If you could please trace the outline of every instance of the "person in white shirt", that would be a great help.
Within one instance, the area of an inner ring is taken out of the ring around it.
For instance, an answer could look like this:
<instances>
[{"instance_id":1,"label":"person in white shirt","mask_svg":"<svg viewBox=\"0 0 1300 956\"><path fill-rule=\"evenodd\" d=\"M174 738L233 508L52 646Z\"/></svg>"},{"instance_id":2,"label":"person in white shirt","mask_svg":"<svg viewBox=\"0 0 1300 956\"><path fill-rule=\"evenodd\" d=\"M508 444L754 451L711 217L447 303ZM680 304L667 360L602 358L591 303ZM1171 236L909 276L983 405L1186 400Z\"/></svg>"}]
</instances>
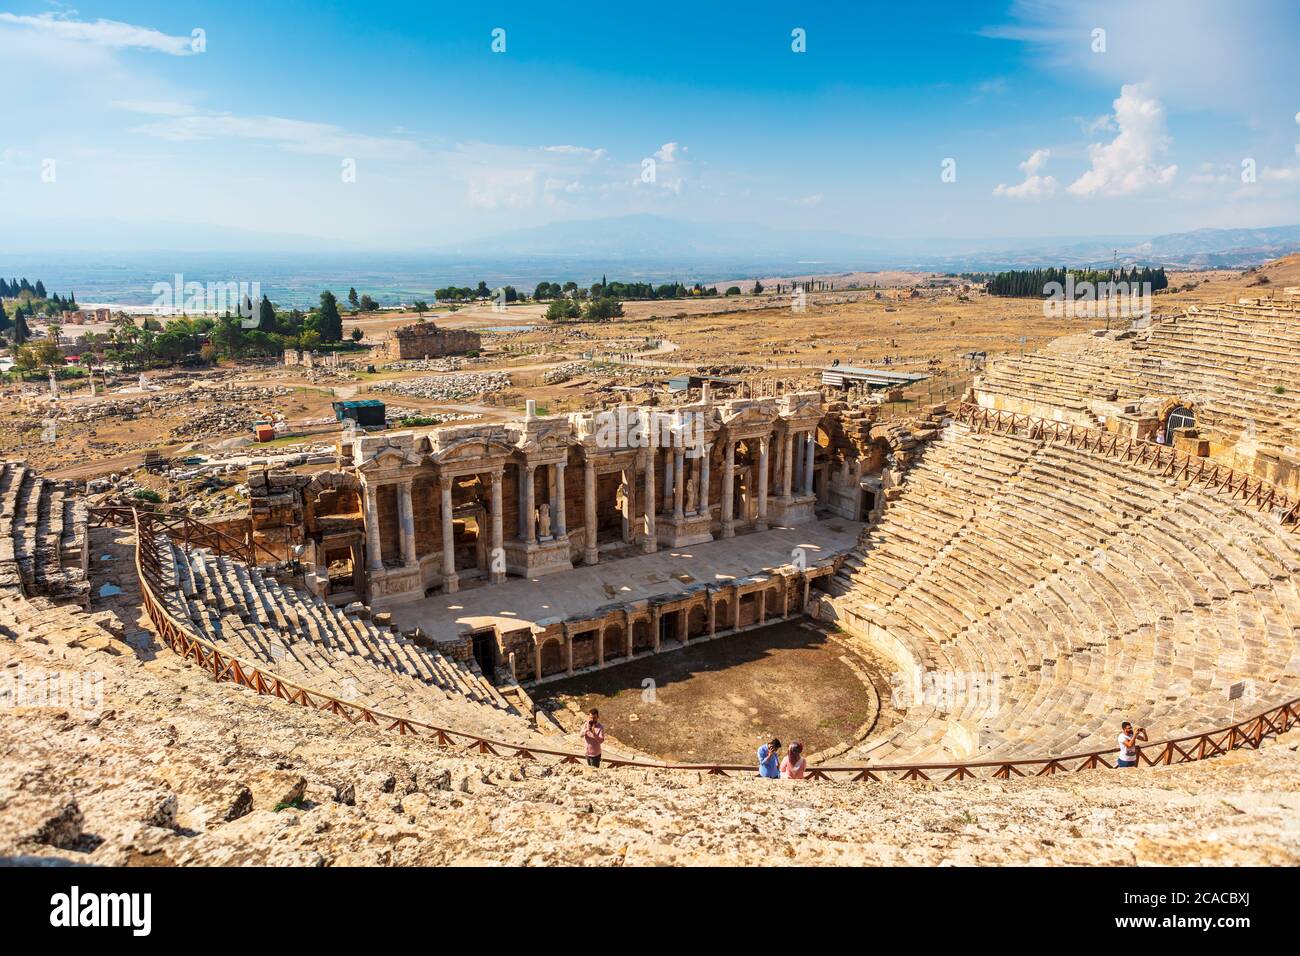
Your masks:
<instances>
[{"instance_id":1,"label":"person in white shirt","mask_svg":"<svg viewBox=\"0 0 1300 956\"><path fill-rule=\"evenodd\" d=\"M1136 745L1137 740L1145 741L1149 740L1145 728L1139 728L1135 731L1130 721L1124 721L1117 742L1119 746L1117 768L1123 768L1136 767L1138 762L1138 751Z\"/></svg>"}]
</instances>

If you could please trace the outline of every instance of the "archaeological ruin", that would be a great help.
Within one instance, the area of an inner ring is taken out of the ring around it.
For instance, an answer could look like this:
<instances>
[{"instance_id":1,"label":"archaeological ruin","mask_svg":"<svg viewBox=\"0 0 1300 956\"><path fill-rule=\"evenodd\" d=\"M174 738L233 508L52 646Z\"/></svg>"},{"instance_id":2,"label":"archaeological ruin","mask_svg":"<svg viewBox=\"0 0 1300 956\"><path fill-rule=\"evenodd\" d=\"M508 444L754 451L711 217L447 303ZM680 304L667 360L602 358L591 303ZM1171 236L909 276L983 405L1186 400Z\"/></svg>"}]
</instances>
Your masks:
<instances>
[{"instance_id":1,"label":"archaeological ruin","mask_svg":"<svg viewBox=\"0 0 1300 956\"><path fill-rule=\"evenodd\" d=\"M420 321L393 329L388 333L384 343L386 357L391 361L418 360L471 353L481 349L482 342L480 334L469 330L440 328L433 321Z\"/></svg>"},{"instance_id":2,"label":"archaeological ruin","mask_svg":"<svg viewBox=\"0 0 1300 956\"><path fill-rule=\"evenodd\" d=\"M1300 315L1290 307L1254 301L1071 336L1041 351L992 359L964 400L916 407L903 416L810 387L762 397L716 397L705 382L660 405L605 404L588 410L487 421L371 433L336 431L331 462L247 467L245 513L205 524L176 506L86 497L16 461L0 468L0 633L23 666L89 667L107 673L114 706L167 720L184 699L192 739L247 714L266 754L282 735L307 734L316 775L333 746L366 761L386 745L458 764L468 756L542 793L578 766L569 719L536 703L579 676L608 676L721 640L739 647L773 621L800 628L854 671L873 718L841 739L816 740L810 782L932 781L943 786L998 786L1005 801L1020 777L1070 777L1113 767L1115 728L1122 718L1153 730L1141 764L1175 787L1193 765L1285 735L1300 716L1300 501L1295 482ZM670 763L624 744L612 727L602 773L634 790L681 771L684 790L705 786L723 806L770 799L745 788L754 768L704 759ZM178 858L207 842L215 824L186 816L199 836L155 835ZM256 812L296 804L276 788L238 799ZM457 792L475 800L475 769Z\"/></svg>"}]
</instances>

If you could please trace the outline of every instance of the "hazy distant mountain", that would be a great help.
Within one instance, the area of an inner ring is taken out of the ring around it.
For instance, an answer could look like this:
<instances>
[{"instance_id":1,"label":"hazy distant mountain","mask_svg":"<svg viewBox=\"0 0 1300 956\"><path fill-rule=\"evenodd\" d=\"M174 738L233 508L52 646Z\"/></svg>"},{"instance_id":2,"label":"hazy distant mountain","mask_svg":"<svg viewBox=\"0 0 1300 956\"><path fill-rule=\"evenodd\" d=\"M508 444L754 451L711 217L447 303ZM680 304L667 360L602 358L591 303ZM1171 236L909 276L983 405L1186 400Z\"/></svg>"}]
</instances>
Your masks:
<instances>
[{"instance_id":1,"label":"hazy distant mountain","mask_svg":"<svg viewBox=\"0 0 1300 956\"><path fill-rule=\"evenodd\" d=\"M436 250L451 255L546 257L640 263L645 266L666 261L690 263L697 267L725 263L741 267L737 274L758 273L767 264L802 265L811 272L841 269L908 269L965 272L1043 264L1108 265L1117 253L1122 263L1200 267L1243 267L1300 250L1300 225L1249 229L1208 229L1149 237L1126 235L1081 237L958 239L946 238L894 240L826 231L777 229L752 223L708 223L649 215L631 215L601 219L563 221L470 241Z\"/></svg>"},{"instance_id":2,"label":"hazy distant mountain","mask_svg":"<svg viewBox=\"0 0 1300 956\"><path fill-rule=\"evenodd\" d=\"M293 233L268 233L210 224L160 221L136 222L101 217L82 219L61 218L33 220L10 220L0 238L0 253L57 250L69 252L82 251L132 251L237 252L278 251L313 252L336 251L347 247L346 243Z\"/></svg>"},{"instance_id":3,"label":"hazy distant mountain","mask_svg":"<svg viewBox=\"0 0 1300 956\"><path fill-rule=\"evenodd\" d=\"M494 236L460 242L434 251L456 254L518 256L553 255L567 257L662 260L695 257L707 259L734 259L747 256L764 259L833 255L837 257L888 252L892 244L883 240L832 232L801 230L779 230L753 223L710 223L642 214L597 219L560 221Z\"/></svg>"},{"instance_id":4,"label":"hazy distant mountain","mask_svg":"<svg viewBox=\"0 0 1300 956\"><path fill-rule=\"evenodd\" d=\"M429 256L438 259L438 272L457 273L456 261L508 281L536 274L596 276L615 269L623 279L653 275L693 278L803 274L880 270L978 272L1043 265L1109 265L1117 253L1121 263L1199 268L1252 266L1300 250L1300 225L1247 229L1204 229L1150 237L1133 235L1034 237L890 239L825 230L783 229L753 223L700 221L639 214L597 219L562 221L418 251L389 252L358 244L289 233L266 233L220 226L171 222L129 222L111 219L11 221L0 235L0 255L58 249L64 256L95 252L148 252L303 256L304 268L321 256Z\"/></svg>"}]
</instances>

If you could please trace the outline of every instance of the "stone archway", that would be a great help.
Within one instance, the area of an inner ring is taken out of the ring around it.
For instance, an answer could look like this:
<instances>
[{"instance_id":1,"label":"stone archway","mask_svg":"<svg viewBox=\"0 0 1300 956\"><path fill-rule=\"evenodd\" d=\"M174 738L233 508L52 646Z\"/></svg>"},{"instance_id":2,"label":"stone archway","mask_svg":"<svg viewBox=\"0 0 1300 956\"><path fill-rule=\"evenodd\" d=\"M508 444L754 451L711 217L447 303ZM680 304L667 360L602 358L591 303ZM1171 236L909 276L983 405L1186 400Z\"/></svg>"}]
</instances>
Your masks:
<instances>
[{"instance_id":1,"label":"stone archway","mask_svg":"<svg viewBox=\"0 0 1300 956\"><path fill-rule=\"evenodd\" d=\"M693 639L708 635L708 611L705 604L701 603L690 608L687 615L687 637Z\"/></svg>"},{"instance_id":2,"label":"stone archway","mask_svg":"<svg viewBox=\"0 0 1300 956\"><path fill-rule=\"evenodd\" d=\"M567 673L567 662L562 639L556 637L546 638L538 647L539 679L561 673Z\"/></svg>"},{"instance_id":3,"label":"stone archway","mask_svg":"<svg viewBox=\"0 0 1300 956\"><path fill-rule=\"evenodd\" d=\"M603 634L604 648L604 659L607 663L612 661L625 659L626 655L626 634L622 624L610 624L605 626Z\"/></svg>"}]
</instances>

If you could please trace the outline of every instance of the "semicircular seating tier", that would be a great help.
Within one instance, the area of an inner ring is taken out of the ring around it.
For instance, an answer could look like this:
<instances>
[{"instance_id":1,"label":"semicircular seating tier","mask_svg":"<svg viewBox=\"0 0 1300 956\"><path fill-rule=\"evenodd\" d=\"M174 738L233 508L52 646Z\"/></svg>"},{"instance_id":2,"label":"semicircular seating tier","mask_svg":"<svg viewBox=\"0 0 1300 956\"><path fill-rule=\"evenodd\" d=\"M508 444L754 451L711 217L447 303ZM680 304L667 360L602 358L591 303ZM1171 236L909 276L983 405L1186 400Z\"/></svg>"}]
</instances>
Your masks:
<instances>
[{"instance_id":1,"label":"semicircular seating tier","mask_svg":"<svg viewBox=\"0 0 1300 956\"><path fill-rule=\"evenodd\" d=\"M74 496L66 483L42 477L24 462L3 460L0 464L0 590L18 589L28 596L45 596L55 599L83 600L89 595L83 565L86 517L84 502Z\"/></svg>"},{"instance_id":2,"label":"semicircular seating tier","mask_svg":"<svg viewBox=\"0 0 1300 956\"><path fill-rule=\"evenodd\" d=\"M1278 448L1300 445L1300 313L1295 304L1235 304L1190 308L1184 313L1157 318L1145 329L1082 333L1058 339L1040 351L994 359L975 385L982 404L1090 425L1097 424L1097 402L1126 402L1157 397L1178 398L1197 407L1197 425L1231 436L1243 435Z\"/></svg>"},{"instance_id":3,"label":"semicircular seating tier","mask_svg":"<svg viewBox=\"0 0 1300 956\"><path fill-rule=\"evenodd\" d=\"M538 745L542 737L472 662L455 661L424 645L405 638L391 626L378 624L367 615L347 613L317 598L280 583L272 576L230 557L197 548L187 553L162 535L154 535L140 546L157 548L164 577L162 599L168 612L212 645L287 682L398 717L513 743Z\"/></svg>"},{"instance_id":4,"label":"semicircular seating tier","mask_svg":"<svg viewBox=\"0 0 1300 956\"><path fill-rule=\"evenodd\" d=\"M1148 728L1153 741L1222 725L1300 694L1300 539L1273 517L1197 486L1188 487L1063 443L985 432L954 423L927 448L833 581L831 604L841 625L893 659L903 673L936 675L930 684L914 682L905 717L883 740L873 739L845 755L875 763L986 757L996 760L1113 748L1122 718ZM1237 683L1245 699L1229 701L1229 690Z\"/></svg>"}]
</instances>

